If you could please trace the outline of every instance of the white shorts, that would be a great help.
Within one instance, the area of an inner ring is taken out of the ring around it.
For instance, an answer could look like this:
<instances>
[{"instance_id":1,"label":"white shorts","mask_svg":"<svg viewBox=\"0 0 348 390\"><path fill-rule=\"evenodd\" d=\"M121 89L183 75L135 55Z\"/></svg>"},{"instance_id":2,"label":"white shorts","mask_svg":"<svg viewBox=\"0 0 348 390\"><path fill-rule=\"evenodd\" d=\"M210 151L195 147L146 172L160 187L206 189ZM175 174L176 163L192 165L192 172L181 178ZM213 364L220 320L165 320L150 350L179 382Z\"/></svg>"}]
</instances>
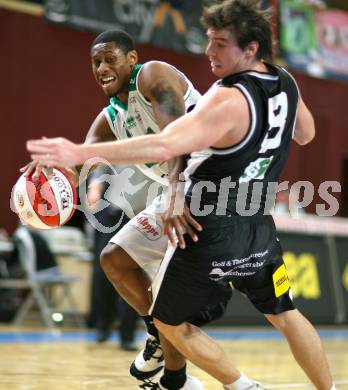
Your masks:
<instances>
[{"instance_id":1,"label":"white shorts","mask_svg":"<svg viewBox=\"0 0 348 390\"><path fill-rule=\"evenodd\" d=\"M161 204L161 200L159 196L144 210L138 214L125 225L109 242L115 243L127 252L142 269L153 279L158 270L168 247L168 237L163 234L163 225L160 217L158 211Z\"/></svg>"}]
</instances>

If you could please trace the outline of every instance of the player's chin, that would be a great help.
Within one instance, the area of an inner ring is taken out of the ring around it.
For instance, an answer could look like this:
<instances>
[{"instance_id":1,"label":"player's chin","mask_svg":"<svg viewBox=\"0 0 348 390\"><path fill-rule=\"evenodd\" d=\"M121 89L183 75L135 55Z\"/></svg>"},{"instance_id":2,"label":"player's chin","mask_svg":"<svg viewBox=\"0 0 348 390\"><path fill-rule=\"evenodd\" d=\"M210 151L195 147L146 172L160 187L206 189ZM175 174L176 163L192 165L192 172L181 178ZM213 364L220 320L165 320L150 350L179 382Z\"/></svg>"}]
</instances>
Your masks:
<instances>
[{"instance_id":1,"label":"player's chin","mask_svg":"<svg viewBox=\"0 0 348 390\"><path fill-rule=\"evenodd\" d=\"M103 91L106 96L111 97L116 95L118 91L119 90L115 87L109 86L102 86Z\"/></svg>"},{"instance_id":2,"label":"player's chin","mask_svg":"<svg viewBox=\"0 0 348 390\"><path fill-rule=\"evenodd\" d=\"M212 68L212 72L216 77L220 78L223 78L228 75L223 69L222 67L214 67Z\"/></svg>"},{"instance_id":3,"label":"player's chin","mask_svg":"<svg viewBox=\"0 0 348 390\"><path fill-rule=\"evenodd\" d=\"M112 91L108 90L103 88L103 90L104 94L108 97L111 97L115 95Z\"/></svg>"}]
</instances>

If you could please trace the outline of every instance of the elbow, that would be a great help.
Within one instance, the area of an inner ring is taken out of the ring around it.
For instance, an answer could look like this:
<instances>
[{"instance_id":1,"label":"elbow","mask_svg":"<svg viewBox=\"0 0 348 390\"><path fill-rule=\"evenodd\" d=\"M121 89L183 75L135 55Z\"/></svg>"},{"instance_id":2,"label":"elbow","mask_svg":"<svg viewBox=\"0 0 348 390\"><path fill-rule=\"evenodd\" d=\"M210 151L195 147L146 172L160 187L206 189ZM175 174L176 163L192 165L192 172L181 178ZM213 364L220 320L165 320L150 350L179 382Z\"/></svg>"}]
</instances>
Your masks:
<instances>
[{"instance_id":1,"label":"elbow","mask_svg":"<svg viewBox=\"0 0 348 390\"><path fill-rule=\"evenodd\" d=\"M296 129L294 136L294 140L300 145L302 146L306 145L312 141L314 139L315 135L315 127L313 122L310 126L308 124L304 127L302 126Z\"/></svg>"},{"instance_id":2,"label":"elbow","mask_svg":"<svg viewBox=\"0 0 348 390\"><path fill-rule=\"evenodd\" d=\"M300 136L298 140L296 140L299 145L303 146L308 144L314 139L315 135L315 131L314 130L311 132L309 132L301 137Z\"/></svg>"},{"instance_id":3,"label":"elbow","mask_svg":"<svg viewBox=\"0 0 348 390\"><path fill-rule=\"evenodd\" d=\"M297 122L296 125L295 136L295 140L298 144L302 146L307 144L309 143L314 139L315 135L315 126L314 119L310 112L307 110L299 117Z\"/></svg>"},{"instance_id":4,"label":"elbow","mask_svg":"<svg viewBox=\"0 0 348 390\"><path fill-rule=\"evenodd\" d=\"M314 138L314 133L313 135L305 137L303 137L295 138L296 143L300 145L300 146L304 146L310 143Z\"/></svg>"}]
</instances>

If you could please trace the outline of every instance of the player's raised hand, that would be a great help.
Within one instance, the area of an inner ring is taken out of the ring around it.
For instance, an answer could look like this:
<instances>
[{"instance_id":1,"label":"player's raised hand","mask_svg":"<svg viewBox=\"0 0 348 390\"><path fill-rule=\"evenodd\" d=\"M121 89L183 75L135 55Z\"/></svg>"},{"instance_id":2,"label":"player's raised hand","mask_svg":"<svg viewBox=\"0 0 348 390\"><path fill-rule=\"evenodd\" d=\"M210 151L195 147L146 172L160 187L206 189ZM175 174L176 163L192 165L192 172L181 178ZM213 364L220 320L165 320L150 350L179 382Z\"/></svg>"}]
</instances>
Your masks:
<instances>
[{"instance_id":1,"label":"player's raised hand","mask_svg":"<svg viewBox=\"0 0 348 390\"><path fill-rule=\"evenodd\" d=\"M72 142L64 138L61 137L57 138L46 138L35 140L29 140L26 144L27 149L31 154L32 161L37 161L41 165L49 167L60 167L62 168L73 167L82 163L81 154L79 150L79 145Z\"/></svg>"}]
</instances>

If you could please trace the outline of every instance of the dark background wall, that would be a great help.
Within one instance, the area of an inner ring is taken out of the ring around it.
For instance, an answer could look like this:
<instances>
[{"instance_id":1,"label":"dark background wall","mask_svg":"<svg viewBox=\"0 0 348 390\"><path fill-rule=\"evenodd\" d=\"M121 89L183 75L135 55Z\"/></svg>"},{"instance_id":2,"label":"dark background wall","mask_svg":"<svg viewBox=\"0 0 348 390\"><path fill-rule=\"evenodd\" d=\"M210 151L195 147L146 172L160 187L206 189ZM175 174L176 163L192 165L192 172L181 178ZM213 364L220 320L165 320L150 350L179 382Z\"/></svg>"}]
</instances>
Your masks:
<instances>
[{"instance_id":1,"label":"dark background wall","mask_svg":"<svg viewBox=\"0 0 348 390\"><path fill-rule=\"evenodd\" d=\"M0 224L11 232L17 223L17 219L9 206L11 190L19 175L18 169L30 160L25 148L25 140L45 136L51 137L64 136L76 142L82 141L87 130L96 115L106 103L106 99L93 79L89 56L90 44L96 34L72 29L47 23L42 17L0 9L0 34L1 50L0 73L1 80L0 111L1 144L0 163L3 170L0 195ZM314 114L317 124L317 138L301 152L299 147L294 145L283 178L292 182L300 180L311 180L316 187L323 181L330 180L343 181L342 158L344 151L348 150L348 135L345 125L348 107L348 84L336 81L320 80L294 73L302 91L303 97ZM183 71L196 85L201 92L206 91L214 79L210 72L206 58L180 54L144 45L138 45L141 62L154 59L168 61Z\"/></svg>"}]
</instances>

